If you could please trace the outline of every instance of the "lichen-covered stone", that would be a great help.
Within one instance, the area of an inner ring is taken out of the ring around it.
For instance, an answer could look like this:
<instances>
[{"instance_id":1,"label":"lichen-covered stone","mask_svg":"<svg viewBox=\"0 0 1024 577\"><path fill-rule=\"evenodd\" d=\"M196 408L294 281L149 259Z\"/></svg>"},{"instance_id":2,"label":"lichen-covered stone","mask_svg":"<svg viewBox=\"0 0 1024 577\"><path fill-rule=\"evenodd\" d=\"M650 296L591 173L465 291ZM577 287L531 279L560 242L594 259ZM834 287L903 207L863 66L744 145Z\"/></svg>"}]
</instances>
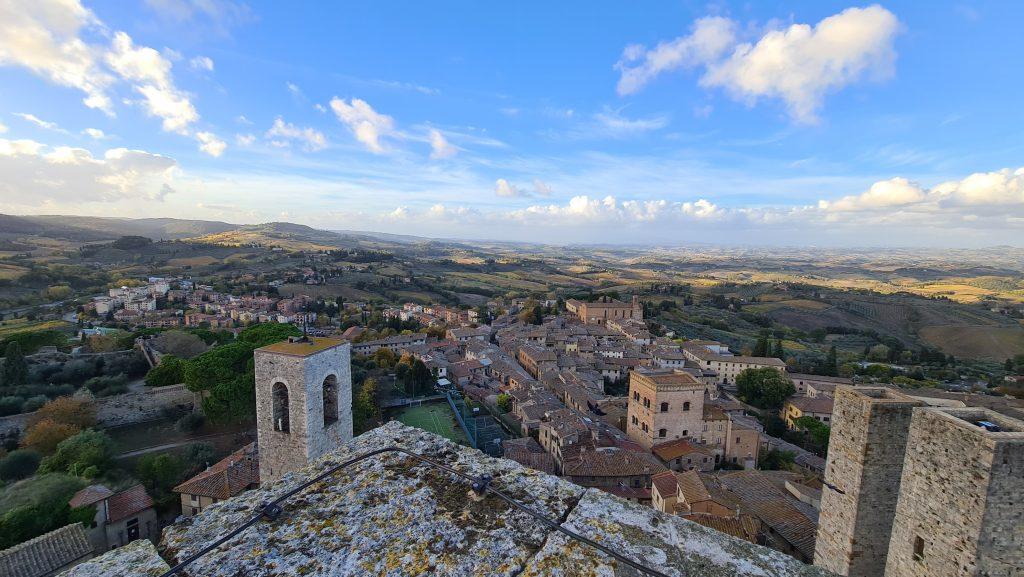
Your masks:
<instances>
[{"instance_id":1,"label":"lichen-covered stone","mask_svg":"<svg viewBox=\"0 0 1024 577\"><path fill-rule=\"evenodd\" d=\"M408 575L479 576L636 575L585 543L572 540L491 494L477 500L466 483L443 471L417 464L410 456L390 453L374 456L308 488L286 501L282 515L274 521L262 520L188 567L183 574L190 577L283 576L404 576ZM493 487L572 530L615 548L629 557L674 576L714 577L719 575L801 577L819 576L827 574L769 549L759 547L679 518L522 467L513 461L491 458L423 431L391 423L363 435L307 467L270 484L215 505L165 530L160 548L165 559L174 564L211 543L251 517L257 507L336 464L363 453L396 444L472 476L493 475ZM137 575L131 563L121 565L122 575Z\"/></svg>"},{"instance_id":2,"label":"lichen-covered stone","mask_svg":"<svg viewBox=\"0 0 1024 577\"><path fill-rule=\"evenodd\" d=\"M602 544L634 561L671 576L716 577L722 576L823 577L831 573L802 563L782 553L735 538L676 516L669 515L616 498L594 489L589 489L562 525L567 529ZM643 574L600 551L558 532L553 532L545 545L530 563L523 576L638 576Z\"/></svg>"},{"instance_id":3,"label":"lichen-covered stone","mask_svg":"<svg viewBox=\"0 0 1024 577\"><path fill-rule=\"evenodd\" d=\"M126 576L157 577L169 570L169 566L159 555L151 542L143 539L138 540L93 559L84 562L62 573L58 577L121 577Z\"/></svg>"},{"instance_id":4,"label":"lichen-covered stone","mask_svg":"<svg viewBox=\"0 0 1024 577\"><path fill-rule=\"evenodd\" d=\"M512 575L520 573L545 540L548 530L532 518L492 496L479 500L472 499L468 485L443 472L417 463L410 457L394 453L376 456L305 490L284 504L284 513L277 521L263 521L189 567L188 576L281 575ZM305 469L285 476L281 481L218 504L182 524L166 529L162 545L170 559L179 560L218 537L249 517L260 502L268 500L338 462L364 452L396 444L472 475L492 474L494 486L552 518L560 519L571 509L584 490L554 477L530 471L511 461L489 458L474 450L461 447L420 430L391 423L368 433Z\"/></svg>"}]
</instances>

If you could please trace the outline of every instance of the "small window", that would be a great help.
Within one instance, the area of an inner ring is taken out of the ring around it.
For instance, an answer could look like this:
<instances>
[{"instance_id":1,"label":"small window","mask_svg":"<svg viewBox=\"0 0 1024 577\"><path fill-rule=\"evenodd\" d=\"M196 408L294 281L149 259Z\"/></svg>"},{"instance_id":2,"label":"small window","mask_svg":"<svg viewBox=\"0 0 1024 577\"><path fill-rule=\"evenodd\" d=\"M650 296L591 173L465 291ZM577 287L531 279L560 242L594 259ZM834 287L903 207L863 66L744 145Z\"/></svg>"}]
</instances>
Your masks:
<instances>
[{"instance_id":1,"label":"small window","mask_svg":"<svg viewBox=\"0 0 1024 577\"><path fill-rule=\"evenodd\" d=\"M635 415L632 417L632 421L633 425L637 425L638 424L638 420L636 416Z\"/></svg>"},{"instance_id":2,"label":"small window","mask_svg":"<svg viewBox=\"0 0 1024 577\"><path fill-rule=\"evenodd\" d=\"M683 437L689 436L688 435L688 430L683 430L682 433Z\"/></svg>"},{"instance_id":3,"label":"small window","mask_svg":"<svg viewBox=\"0 0 1024 577\"><path fill-rule=\"evenodd\" d=\"M736 437L736 443L739 444L741 442L741 438L740 437Z\"/></svg>"},{"instance_id":4,"label":"small window","mask_svg":"<svg viewBox=\"0 0 1024 577\"><path fill-rule=\"evenodd\" d=\"M691 405L689 401L683 403L683 411L689 411L690 409L690 405Z\"/></svg>"},{"instance_id":5,"label":"small window","mask_svg":"<svg viewBox=\"0 0 1024 577\"><path fill-rule=\"evenodd\" d=\"M290 429L289 422L289 400L287 387L283 383L279 382L273 385L272 390L272 409L273 427L275 431L288 433Z\"/></svg>"},{"instance_id":6,"label":"small window","mask_svg":"<svg viewBox=\"0 0 1024 577\"><path fill-rule=\"evenodd\" d=\"M663 438L667 436L667 429L663 428L662 428L660 429L659 430L659 437Z\"/></svg>"},{"instance_id":7,"label":"small window","mask_svg":"<svg viewBox=\"0 0 1024 577\"><path fill-rule=\"evenodd\" d=\"M338 384L337 377L333 374L324 379L322 386L323 406L323 424L325 428L337 422L339 413L338 404Z\"/></svg>"},{"instance_id":8,"label":"small window","mask_svg":"<svg viewBox=\"0 0 1024 577\"><path fill-rule=\"evenodd\" d=\"M643 423L642 426L642 430L645 432L647 432L649 429L647 424L645 423Z\"/></svg>"},{"instance_id":9,"label":"small window","mask_svg":"<svg viewBox=\"0 0 1024 577\"><path fill-rule=\"evenodd\" d=\"M639 392L634 391L633 395L634 399L634 400L638 401L640 400L640 396Z\"/></svg>"},{"instance_id":10,"label":"small window","mask_svg":"<svg viewBox=\"0 0 1024 577\"><path fill-rule=\"evenodd\" d=\"M660 405L660 411L663 412L668 412L669 408L669 403L663 401Z\"/></svg>"},{"instance_id":11,"label":"small window","mask_svg":"<svg viewBox=\"0 0 1024 577\"><path fill-rule=\"evenodd\" d=\"M925 544L923 539L919 536L915 536L913 544L913 556L915 560L920 561L924 560L924 548Z\"/></svg>"}]
</instances>

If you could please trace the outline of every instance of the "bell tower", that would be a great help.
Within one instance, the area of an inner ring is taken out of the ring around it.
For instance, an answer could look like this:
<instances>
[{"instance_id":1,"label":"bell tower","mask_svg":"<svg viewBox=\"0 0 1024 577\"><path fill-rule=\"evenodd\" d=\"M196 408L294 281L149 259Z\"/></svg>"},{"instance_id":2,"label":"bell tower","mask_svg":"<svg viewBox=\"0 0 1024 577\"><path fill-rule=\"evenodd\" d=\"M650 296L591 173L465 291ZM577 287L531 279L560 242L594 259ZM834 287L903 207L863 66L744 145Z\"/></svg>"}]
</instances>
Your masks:
<instances>
[{"instance_id":1,"label":"bell tower","mask_svg":"<svg viewBox=\"0 0 1024 577\"><path fill-rule=\"evenodd\" d=\"M258 348L254 354L256 389L256 411L261 484L276 481L286 473L300 468L353 437L351 405L352 396L350 344L345 340L304 336Z\"/></svg>"}]
</instances>

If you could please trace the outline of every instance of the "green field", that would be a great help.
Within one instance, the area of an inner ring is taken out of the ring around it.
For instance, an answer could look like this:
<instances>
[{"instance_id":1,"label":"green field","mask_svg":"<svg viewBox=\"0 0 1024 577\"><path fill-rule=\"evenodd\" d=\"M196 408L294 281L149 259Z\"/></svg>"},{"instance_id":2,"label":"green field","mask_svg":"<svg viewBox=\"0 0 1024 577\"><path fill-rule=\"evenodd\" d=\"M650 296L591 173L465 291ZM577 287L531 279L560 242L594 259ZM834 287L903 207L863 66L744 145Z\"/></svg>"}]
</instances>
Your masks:
<instances>
[{"instance_id":1,"label":"green field","mask_svg":"<svg viewBox=\"0 0 1024 577\"><path fill-rule=\"evenodd\" d=\"M444 437L461 444L468 445L468 441L464 433L458 425L450 407L446 402L436 402L415 406L411 406L396 410L392 415L396 419L406 425L413 426Z\"/></svg>"}]
</instances>

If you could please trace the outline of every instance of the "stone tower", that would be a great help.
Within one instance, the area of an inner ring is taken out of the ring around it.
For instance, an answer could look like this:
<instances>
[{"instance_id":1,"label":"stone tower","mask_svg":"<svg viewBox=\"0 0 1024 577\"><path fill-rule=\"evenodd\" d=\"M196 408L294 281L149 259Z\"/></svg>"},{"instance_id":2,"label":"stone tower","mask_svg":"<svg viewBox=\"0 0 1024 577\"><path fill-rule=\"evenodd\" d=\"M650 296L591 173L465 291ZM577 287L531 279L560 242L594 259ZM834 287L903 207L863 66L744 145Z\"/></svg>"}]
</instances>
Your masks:
<instances>
[{"instance_id":1,"label":"stone tower","mask_svg":"<svg viewBox=\"0 0 1024 577\"><path fill-rule=\"evenodd\" d=\"M351 405L352 397L350 343L337 339L307 337L294 338L257 349L254 354L256 387L256 404L260 477L261 483L275 481L288 472L302 467L353 436Z\"/></svg>"},{"instance_id":2,"label":"stone tower","mask_svg":"<svg viewBox=\"0 0 1024 577\"><path fill-rule=\"evenodd\" d=\"M914 410L896 515L893 526L885 577L935 577L944 576L1010 577L1024 575L1024 422L988 410L973 408L924 408Z\"/></svg>"},{"instance_id":3,"label":"stone tower","mask_svg":"<svg viewBox=\"0 0 1024 577\"><path fill-rule=\"evenodd\" d=\"M879 577L884 573L891 529L901 483L905 451L911 423L912 411L923 403L886 387L862 387L840 386L836 390L832 421L832 426L815 548L814 564L841 575L853 577Z\"/></svg>"}]
</instances>

